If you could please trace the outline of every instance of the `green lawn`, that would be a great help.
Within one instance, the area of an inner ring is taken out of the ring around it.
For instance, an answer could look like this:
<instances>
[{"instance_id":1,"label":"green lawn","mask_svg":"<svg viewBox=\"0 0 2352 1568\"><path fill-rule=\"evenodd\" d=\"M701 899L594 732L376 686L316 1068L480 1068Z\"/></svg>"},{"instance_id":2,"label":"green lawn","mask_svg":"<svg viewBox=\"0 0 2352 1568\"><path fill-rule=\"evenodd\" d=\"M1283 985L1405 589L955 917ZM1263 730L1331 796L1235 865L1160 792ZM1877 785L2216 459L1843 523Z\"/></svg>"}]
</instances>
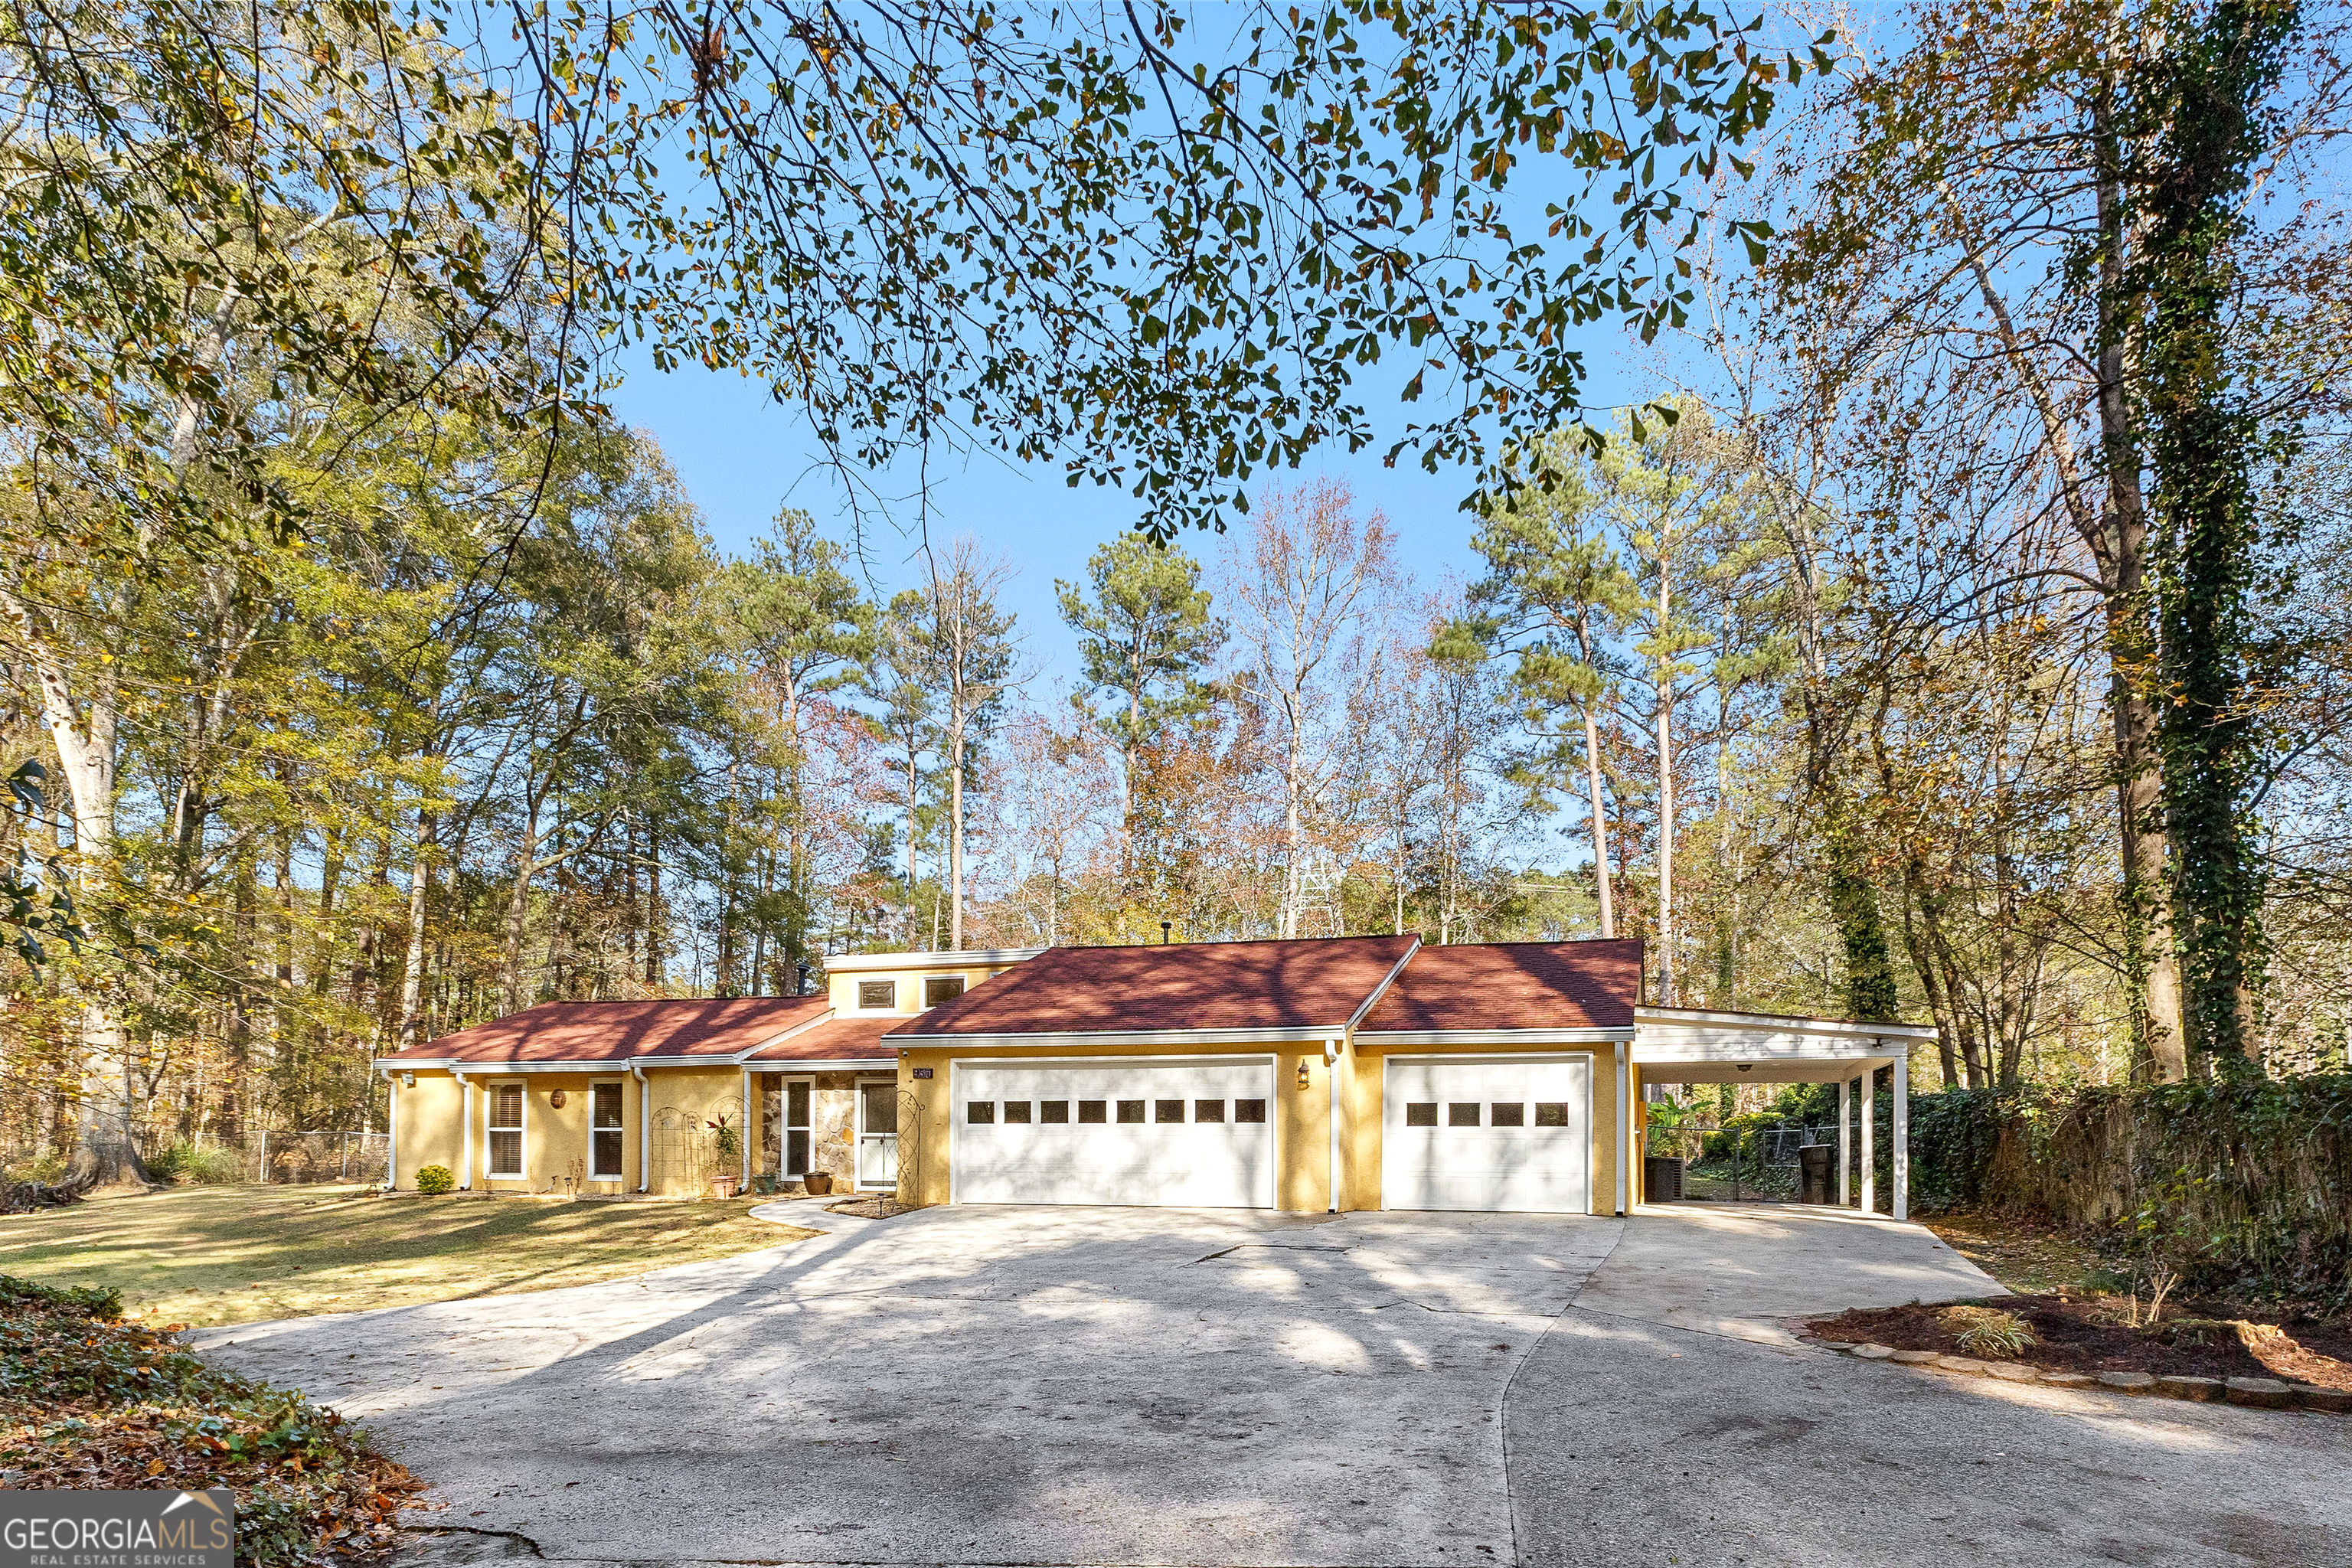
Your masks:
<instances>
[{"instance_id":1,"label":"green lawn","mask_svg":"<svg viewBox=\"0 0 2352 1568\"><path fill-rule=\"evenodd\" d=\"M379 1194L365 1187L307 1186L181 1188L147 1195L110 1197L33 1214L0 1216L0 1272L55 1286L119 1285L127 1312L193 1326L228 1323L538 1290L597 1281L801 1239L815 1232L747 1217L751 1202L551 1202L519 1196Z\"/></svg>"}]
</instances>

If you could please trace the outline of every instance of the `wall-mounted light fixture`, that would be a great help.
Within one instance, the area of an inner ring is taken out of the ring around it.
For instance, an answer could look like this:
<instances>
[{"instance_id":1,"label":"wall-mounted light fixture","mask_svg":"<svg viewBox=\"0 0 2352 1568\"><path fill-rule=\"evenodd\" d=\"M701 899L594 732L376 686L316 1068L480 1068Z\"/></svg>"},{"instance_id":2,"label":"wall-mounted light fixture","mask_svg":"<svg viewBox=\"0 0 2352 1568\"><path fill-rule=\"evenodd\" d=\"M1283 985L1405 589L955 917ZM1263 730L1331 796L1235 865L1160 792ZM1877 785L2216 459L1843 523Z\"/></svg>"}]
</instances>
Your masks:
<instances>
[{"instance_id":1,"label":"wall-mounted light fixture","mask_svg":"<svg viewBox=\"0 0 2352 1568\"><path fill-rule=\"evenodd\" d=\"M1308 1088L1310 1083L1310 1072L1307 1061L1303 1057L1299 1063L1297 1072L1297 1087L1302 1089Z\"/></svg>"},{"instance_id":2,"label":"wall-mounted light fixture","mask_svg":"<svg viewBox=\"0 0 2352 1568\"><path fill-rule=\"evenodd\" d=\"M403 1072L401 1076L402 1088L413 1090L416 1083L416 1075L413 1072Z\"/></svg>"}]
</instances>

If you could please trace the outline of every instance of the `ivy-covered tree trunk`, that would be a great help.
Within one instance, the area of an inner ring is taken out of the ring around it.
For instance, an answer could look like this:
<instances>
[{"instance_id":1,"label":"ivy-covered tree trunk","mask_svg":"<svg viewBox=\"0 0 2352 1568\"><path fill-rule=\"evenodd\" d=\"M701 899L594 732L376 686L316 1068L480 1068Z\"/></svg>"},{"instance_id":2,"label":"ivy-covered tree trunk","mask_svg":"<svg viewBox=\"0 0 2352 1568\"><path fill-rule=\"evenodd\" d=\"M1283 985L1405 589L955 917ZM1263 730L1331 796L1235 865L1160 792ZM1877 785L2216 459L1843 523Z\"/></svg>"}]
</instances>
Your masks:
<instances>
[{"instance_id":1,"label":"ivy-covered tree trunk","mask_svg":"<svg viewBox=\"0 0 2352 1568\"><path fill-rule=\"evenodd\" d=\"M2183 1021L2189 1049L2226 1070L2243 1066L2254 1046L2250 1000L2260 976L2263 877L2245 825L2259 737L2246 701L2246 649L2253 636L2249 593L2260 535L2251 469L2263 439L2224 321L2234 282L2231 243L2242 224L2236 208L2265 136L2260 105L2275 81L2298 7L2275 0L2221 0L2136 72L2134 107L2154 150L2137 182L2137 202L2146 236L2136 280L2148 307L2145 394L2160 548L2157 581L2165 816L2173 859L2172 899L2183 982Z\"/></svg>"}]
</instances>

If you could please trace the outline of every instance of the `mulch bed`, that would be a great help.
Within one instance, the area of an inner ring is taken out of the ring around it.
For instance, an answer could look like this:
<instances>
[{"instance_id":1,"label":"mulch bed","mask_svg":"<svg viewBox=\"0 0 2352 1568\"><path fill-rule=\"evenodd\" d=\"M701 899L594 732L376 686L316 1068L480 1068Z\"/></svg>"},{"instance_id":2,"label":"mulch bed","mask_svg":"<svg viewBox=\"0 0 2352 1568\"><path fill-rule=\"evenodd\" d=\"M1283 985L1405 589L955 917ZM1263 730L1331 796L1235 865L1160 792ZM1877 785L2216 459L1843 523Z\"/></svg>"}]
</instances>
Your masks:
<instances>
[{"instance_id":1,"label":"mulch bed","mask_svg":"<svg viewBox=\"0 0 2352 1568\"><path fill-rule=\"evenodd\" d=\"M0 1489L230 1489L236 1500L236 1558L241 1568L379 1561L394 1547L397 1515L424 1487L403 1467L376 1452L361 1431L297 1393L271 1388L213 1368L180 1345L177 1325L160 1330L121 1321L119 1296L112 1290L58 1290L0 1275Z\"/></svg>"},{"instance_id":2,"label":"mulch bed","mask_svg":"<svg viewBox=\"0 0 2352 1568\"><path fill-rule=\"evenodd\" d=\"M1985 1304L2017 1314L2032 1330L2037 1344L2016 1360L2046 1368L2073 1372L2137 1371L2161 1375L2271 1378L2352 1392L2352 1322L2242 1313L2214 1302L2168 1303L2159 1321L2133 1328L2128 1301L2116 1297L2050 1293L2003 1298ZM1957 1327L1942 1317L1943 1307L1916 1305L1855 1310L1807 1322L1808 1333L1827 1341L1877 1343L1892 1348L1973 1355L1957 1343Z\"/></svg>"}]
</instances>

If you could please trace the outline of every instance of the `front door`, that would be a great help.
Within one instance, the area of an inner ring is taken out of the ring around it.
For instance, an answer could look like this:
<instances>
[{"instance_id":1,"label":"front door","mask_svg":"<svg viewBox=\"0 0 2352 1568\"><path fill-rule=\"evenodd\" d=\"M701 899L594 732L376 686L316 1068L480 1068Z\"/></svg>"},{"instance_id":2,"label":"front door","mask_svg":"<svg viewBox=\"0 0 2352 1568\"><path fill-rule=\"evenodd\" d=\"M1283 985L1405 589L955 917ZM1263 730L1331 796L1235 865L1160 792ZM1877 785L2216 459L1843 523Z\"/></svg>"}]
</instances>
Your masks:
<instances>
[{"instance_id":1,"label":"front door","mask_svg":"<svg viewBox=\"0 0 2352 1568\"><path fill-rule=\"evenodd\" d=\"M857 1088L857 1128L856 1184L861 1188L895 1189L898 1178L897 1156L898 1089L895 1079L861 1082Z\"/></svg>"}]
</instances>

